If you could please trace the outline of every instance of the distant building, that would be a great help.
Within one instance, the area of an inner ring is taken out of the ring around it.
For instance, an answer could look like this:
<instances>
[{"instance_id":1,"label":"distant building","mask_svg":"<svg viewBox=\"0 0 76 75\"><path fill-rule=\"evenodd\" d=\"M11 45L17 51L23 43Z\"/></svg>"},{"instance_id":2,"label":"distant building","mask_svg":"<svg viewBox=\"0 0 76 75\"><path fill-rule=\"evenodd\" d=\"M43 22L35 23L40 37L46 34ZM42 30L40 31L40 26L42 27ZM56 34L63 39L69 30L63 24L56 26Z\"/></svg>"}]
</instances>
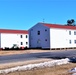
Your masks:
<instances>
[{"instance_id":1,"label":"distant building","mask_svg":"<svg viewBox=\"0 0 76 75\"><path fill-rule=\"evenodd\" d=\"M76 47L76 27L74 26L61 25L55 24L41 23L37 23L36 25L29 29L29 47L32 48L42 48L46 49L46 48L50 49L57 48L71 48Z\"/></svg>"},{"instance_id":2,"label":"distant building","mask_svg":"<svg viewBox=\"0 0 76 75\"><path fill-rule=\"evenodd\" d=\"M15 45L16 45L20 48L21 47L27 47L28 49L29 45L29 36L28 31L24 30L14 30L4 29L0 29L0 48L1 48L5 49L3 48L8 47L10 48L14 46Z\"/></svg>"}]
</instances>

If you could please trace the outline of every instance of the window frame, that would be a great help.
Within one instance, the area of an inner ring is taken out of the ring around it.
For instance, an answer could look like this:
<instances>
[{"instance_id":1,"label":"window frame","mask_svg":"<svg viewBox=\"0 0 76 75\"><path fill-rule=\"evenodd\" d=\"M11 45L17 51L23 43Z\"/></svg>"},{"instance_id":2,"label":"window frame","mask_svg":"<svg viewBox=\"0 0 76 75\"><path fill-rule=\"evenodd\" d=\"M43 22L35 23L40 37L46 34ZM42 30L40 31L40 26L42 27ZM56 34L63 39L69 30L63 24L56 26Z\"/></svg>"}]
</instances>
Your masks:
<instances>
[{"instance_id":1,"label":"window frame","mask_svg":"<svg viewBox=\"0 0 76 75\"><path fill-rule=\"evenodd\" d=\"M71 31L69 31L69 35L71 35Z\"/></svg>"},{"instance_id":2,"label":"window frame","mask_svg":"<svg viewBox=\"0 0 76 75\"><path fill-rule=\"evenodd\" d=\"M26 35L26 38L28 38L28 35Z\"/></svg>"},{"instance_id":3,"label":"window frame","mask_svg":"<svg viewBox=\"0 0 76 75\"><path fill-rule=\"evenodd\" d=\"M28 45L28 42L26 42L26 45Z\"/></svg>"},{"instance_id":4,"label":"window frame","mask_svg":"<svg viewBox=\"0 0 76 75\"><path fill-rule=\"evenodd\" d=\"M45 29L45 31L46 33L47 29Z\"/></svg>"},{"instance_id":5,"label":"window frame","mask_svg":"<svg viewBox=\"0 0 76 75\"><path fill-rule=\"evenodd\" d=\"M74 31L74 35L76 35L76 31Z\"/></svg>"},{"instance_id":6,"label":"window frame","mask_svg":"<svg viewBox=\"0 0 76 75\"><path fill-rule=\"evenodd\" d=\"M72 42L73 41L69 40L69 44L72 44Z\"/></svg>"},{"instance_id":7,"label":"window frame","mask_svg":"<svg viewBox=\"0 0 76 75\"><path fill-rule=\"evenodd\" d=\"M47 42L47 39L44 40Z\"/></svg>"},{"instance_id":8,"label":"window frame","mask_svg":"<svg viewBox=\"0 0 76 75\"><path fill-rule=\"evenodd\" d=\"M74 40L75 45L76 44L76 40Z\"/></svg>"},{"instance_id":9,"label":"window frame","mask_svg":"<svg viewBox=\"0 0 76 75\"><path fill-rule=\"evenodd\" d=\"M37 35L40 35L40 31L37 31Z\"/></svg>"},{"instance_id":10,"label":"window frame","mask_svg":"<svg viewBox=\"0 0 76 75\"><path fill-rule=\"evenodd\" d=\"M22 34L21 36L20 34L20 38L23 38Z\"/></svg>"},{"instance_id":11,"label":"window frame","mask_svg":"<svg viewBox=\"0 0 76 75\"><path fill-rule=\"evenodd\" d=\"M20 42L20 45L23 45L23 42Z\"/></svg>"}]
</instances>

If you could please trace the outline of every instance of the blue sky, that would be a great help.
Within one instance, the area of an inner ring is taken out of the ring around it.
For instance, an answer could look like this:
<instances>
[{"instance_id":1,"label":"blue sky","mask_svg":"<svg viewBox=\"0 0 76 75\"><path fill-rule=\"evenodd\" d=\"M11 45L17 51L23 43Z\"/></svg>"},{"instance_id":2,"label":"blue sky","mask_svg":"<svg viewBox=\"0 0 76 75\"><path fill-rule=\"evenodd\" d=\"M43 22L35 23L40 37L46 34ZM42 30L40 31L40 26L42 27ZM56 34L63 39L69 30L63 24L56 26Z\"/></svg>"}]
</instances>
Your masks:
<instances>
[{"instance_id":1,"label":"blue sky","mask_svg":"<svg viewBox=\"0 0 76 75\"><path fill-rule=\"evenodd\" d=\"M75 19L76 21L76 0L0 0L0 28L5 29L14 29L27 30L33 26L37 23L39 22L43 22L43 18L46 23L66 24L66 23L68 19Z\"/></svg>"}]
</instances>

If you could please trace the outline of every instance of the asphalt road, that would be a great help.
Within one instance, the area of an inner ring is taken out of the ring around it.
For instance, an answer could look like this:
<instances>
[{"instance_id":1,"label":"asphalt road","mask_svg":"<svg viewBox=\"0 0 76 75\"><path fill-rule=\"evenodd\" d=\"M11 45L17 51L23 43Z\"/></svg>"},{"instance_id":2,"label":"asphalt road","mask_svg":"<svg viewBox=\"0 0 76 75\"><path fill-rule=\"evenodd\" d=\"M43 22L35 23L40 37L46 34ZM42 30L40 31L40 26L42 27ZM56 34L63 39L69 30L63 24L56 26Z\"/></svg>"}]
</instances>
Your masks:
<instances>
[{"instance_id":1,"label":"asphalt road","mask_svg":"<svg viewBox=\"0 0 76 75\"><path fill-rule=\"evenodd\" d=\"M56 59L66 58L69 57L67 58L71 57L76 56L76 50L64 50L66 51L62 51L52 52L48 52L36 53L22 54L10 55L0 56L0 64L3 63L1 64L5 63L14 62L21 61L32 60L36 60L42 58L47 58L51 59L49 58Z\"/></svg>"}]
</instances>

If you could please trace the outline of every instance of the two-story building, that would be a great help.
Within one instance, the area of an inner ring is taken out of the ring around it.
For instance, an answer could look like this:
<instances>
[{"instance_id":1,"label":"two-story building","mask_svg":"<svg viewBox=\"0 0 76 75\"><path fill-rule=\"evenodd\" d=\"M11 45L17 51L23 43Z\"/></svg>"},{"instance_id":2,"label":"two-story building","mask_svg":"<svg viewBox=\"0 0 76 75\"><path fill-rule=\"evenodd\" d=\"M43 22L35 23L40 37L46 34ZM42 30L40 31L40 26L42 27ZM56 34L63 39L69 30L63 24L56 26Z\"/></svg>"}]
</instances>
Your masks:
<instances>
[{"instance_id":1,"label":"two-story building","mask_svg":"<svg viewBox=\"0 0 76 75\"><path fill-rule=\"evenodd\" d=\"M0 29L0 48L4 48L3 49L6 47L10 48L14 46L12 45L16 45L20 48L21 47L27 47L28 49L29 45L29 36L28 31L24 30L16 30L4 29Z\"/></svg>"},{"instance_id":2,"label":"two-story building","mask_svg":"<svg viewBox=\"0 0 76 75\"><path fill-rule=\"evenodd\" d=\"M41 23L37 23L36 25L29 29L29 47L32 48L41 48L46 49L46 48L50 49L57 48L72 48L76 47L76 26L72 26L64 25L55 24Z\"/></svg>"}]
</instances>

